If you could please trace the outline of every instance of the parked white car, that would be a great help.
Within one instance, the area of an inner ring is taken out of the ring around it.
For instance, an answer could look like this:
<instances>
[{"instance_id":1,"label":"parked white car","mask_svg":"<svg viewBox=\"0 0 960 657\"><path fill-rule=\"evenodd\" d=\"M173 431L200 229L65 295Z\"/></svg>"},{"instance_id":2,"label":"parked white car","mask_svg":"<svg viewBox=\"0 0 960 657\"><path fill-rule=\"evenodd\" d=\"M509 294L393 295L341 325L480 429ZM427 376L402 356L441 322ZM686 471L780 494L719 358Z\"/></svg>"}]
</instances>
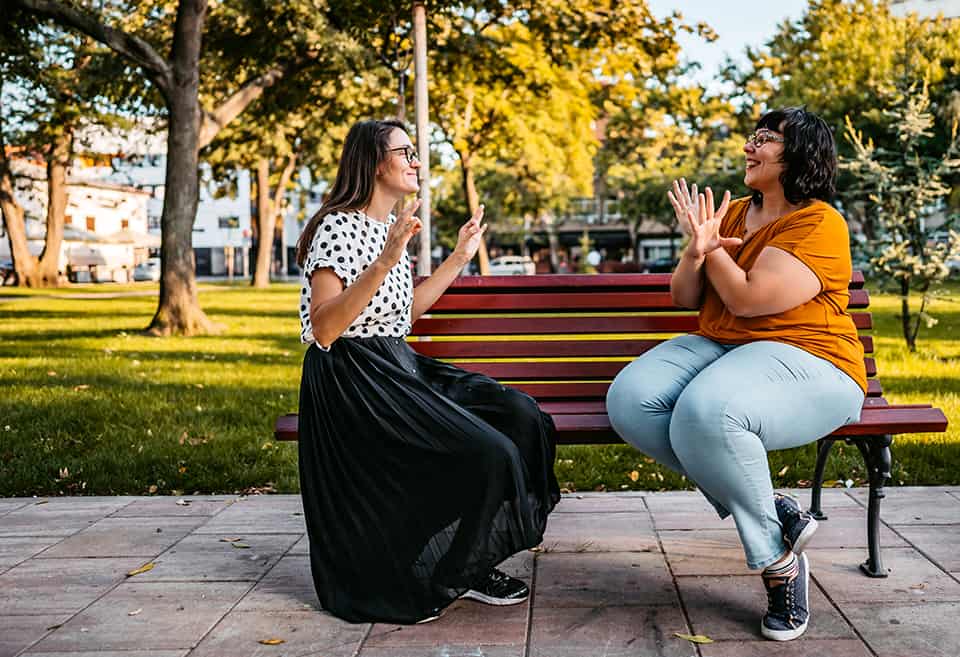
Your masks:
<instances>
[{"instance_id":1,"label":"parked white car","mask_svg":"<svg viewBox=\"0 0 960 657\"><path fill-rule=\"evenodd\" d=\"M159 258L154 257L146 260L137 265L134 269L133 276L134 281L160 281L161 267Z\"/></svg>"},{"instance_id":2,"label":"parked white car","mask_svg":"<svg viewBox=\"0 0 960 657\"><path fill-rule=\"evenodd\" d=\"M490 275L533 275L535 272L535 264L530 257L524 256L500 256L490 261Z\"/></svg>"}]
</instances>

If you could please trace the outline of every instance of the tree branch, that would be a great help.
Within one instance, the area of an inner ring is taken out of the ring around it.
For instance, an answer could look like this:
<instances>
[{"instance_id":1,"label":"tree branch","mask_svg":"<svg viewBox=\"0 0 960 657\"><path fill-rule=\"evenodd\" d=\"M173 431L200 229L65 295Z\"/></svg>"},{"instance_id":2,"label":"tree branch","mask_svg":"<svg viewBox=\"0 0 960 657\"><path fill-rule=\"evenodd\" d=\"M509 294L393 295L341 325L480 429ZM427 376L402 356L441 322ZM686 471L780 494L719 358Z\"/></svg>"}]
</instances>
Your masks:
<instances>
[{"instance_id":1,"label":"tree branch","mask_svg":"<svg viewBox=\"0 0 960 657\"><path fill-rule=\"evenodd\" d=\"M52 0L13 0L14 4L37 15L49 18L64 26L73 28L106 45L113 50L137 63L148 75L165 96L172 87L172 72L169 62L159 55L155 49L143 39L103 24L92 15Z\"/></svg>"},{"instance_id":2,"label":"tree branch","mask_svg":"<svg viewBox=\"0 0 960 657\"><path fill-rule=\"evenodd\" d=\"M245 108L263 95L264 91L298 68L304 62L299 61L289 63L285 68L276 67L257 77L247 82L236 92L228 98L216 109L212 113L204 110L197 148L202 149L211 143L221 129L227 125L243 112Z\"/></svg>"}]
</instances>

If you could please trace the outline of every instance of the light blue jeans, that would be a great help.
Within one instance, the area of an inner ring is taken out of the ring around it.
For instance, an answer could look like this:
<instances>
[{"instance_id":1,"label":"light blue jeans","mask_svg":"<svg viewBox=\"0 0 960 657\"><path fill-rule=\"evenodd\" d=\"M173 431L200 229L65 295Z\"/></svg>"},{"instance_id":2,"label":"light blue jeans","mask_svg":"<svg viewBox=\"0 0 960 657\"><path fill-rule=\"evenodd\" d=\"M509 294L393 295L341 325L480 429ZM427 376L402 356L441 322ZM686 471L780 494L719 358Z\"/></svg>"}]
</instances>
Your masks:
<instances>
[{"instance_id":1,"label":"light blue jeans","mask_svg":"<svg viewBox=\"0 0 960 657\"><path fill-rule=\"evenodd\" d=\"M827 435L839 427L858 420L865 394L855 381L831 363L793 346L763 340L742 345L724 345L697 335L683 335L660 344L621 370L607 393L607 409L613 428L628 443L695 483L722 516L733 515L750 569L761 569L777 561L787 552L774 504L773 489L766 452L805 445Z\"/></svg>"}]
</instances>

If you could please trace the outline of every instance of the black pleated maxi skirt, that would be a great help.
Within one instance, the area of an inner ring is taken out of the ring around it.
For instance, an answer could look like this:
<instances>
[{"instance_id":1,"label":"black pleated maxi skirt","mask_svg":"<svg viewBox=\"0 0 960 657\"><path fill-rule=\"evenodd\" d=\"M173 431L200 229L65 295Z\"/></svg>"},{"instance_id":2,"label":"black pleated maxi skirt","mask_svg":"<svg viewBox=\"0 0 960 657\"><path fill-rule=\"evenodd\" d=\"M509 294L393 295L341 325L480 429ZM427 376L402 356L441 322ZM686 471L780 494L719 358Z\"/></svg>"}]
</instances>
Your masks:
<instances>
[{"instance_id":1,"label":"black pleated maxi skirt","mask_svg":"<svg viewBox=\"0 0 960 657\"><path fill-rule=\"evenodd\" d=\"M518 551L537 546L542 539L548 515L560 498L554 472L555 426L529 395L482 376L418 354L402 338L338 338L327 353L312 344L304 358L299 405L299 459L301 490L310 546L312 575L323 608L348 621L416 622L445 606L482 579L491 568Z\"/></svg>"}]
</instances>

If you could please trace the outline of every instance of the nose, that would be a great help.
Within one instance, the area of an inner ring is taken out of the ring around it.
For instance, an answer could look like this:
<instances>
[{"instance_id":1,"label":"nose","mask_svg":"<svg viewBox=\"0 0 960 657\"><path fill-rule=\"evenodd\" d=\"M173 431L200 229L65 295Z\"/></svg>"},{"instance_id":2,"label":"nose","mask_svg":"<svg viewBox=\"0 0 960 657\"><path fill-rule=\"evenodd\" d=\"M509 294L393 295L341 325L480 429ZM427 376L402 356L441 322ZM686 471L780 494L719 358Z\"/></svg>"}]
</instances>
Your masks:
<instances>
[{"instance_id":1,"label":"nose","mask_svg":"<svg viewBox=\"0 0 960 657\"><path fill-rule=\"evenodd\" d=\"M743 151L747 154L752 154L756 151L756 147L754 145L752 141L747 141L743 147Z\"/></svg>"}]
</instances>

